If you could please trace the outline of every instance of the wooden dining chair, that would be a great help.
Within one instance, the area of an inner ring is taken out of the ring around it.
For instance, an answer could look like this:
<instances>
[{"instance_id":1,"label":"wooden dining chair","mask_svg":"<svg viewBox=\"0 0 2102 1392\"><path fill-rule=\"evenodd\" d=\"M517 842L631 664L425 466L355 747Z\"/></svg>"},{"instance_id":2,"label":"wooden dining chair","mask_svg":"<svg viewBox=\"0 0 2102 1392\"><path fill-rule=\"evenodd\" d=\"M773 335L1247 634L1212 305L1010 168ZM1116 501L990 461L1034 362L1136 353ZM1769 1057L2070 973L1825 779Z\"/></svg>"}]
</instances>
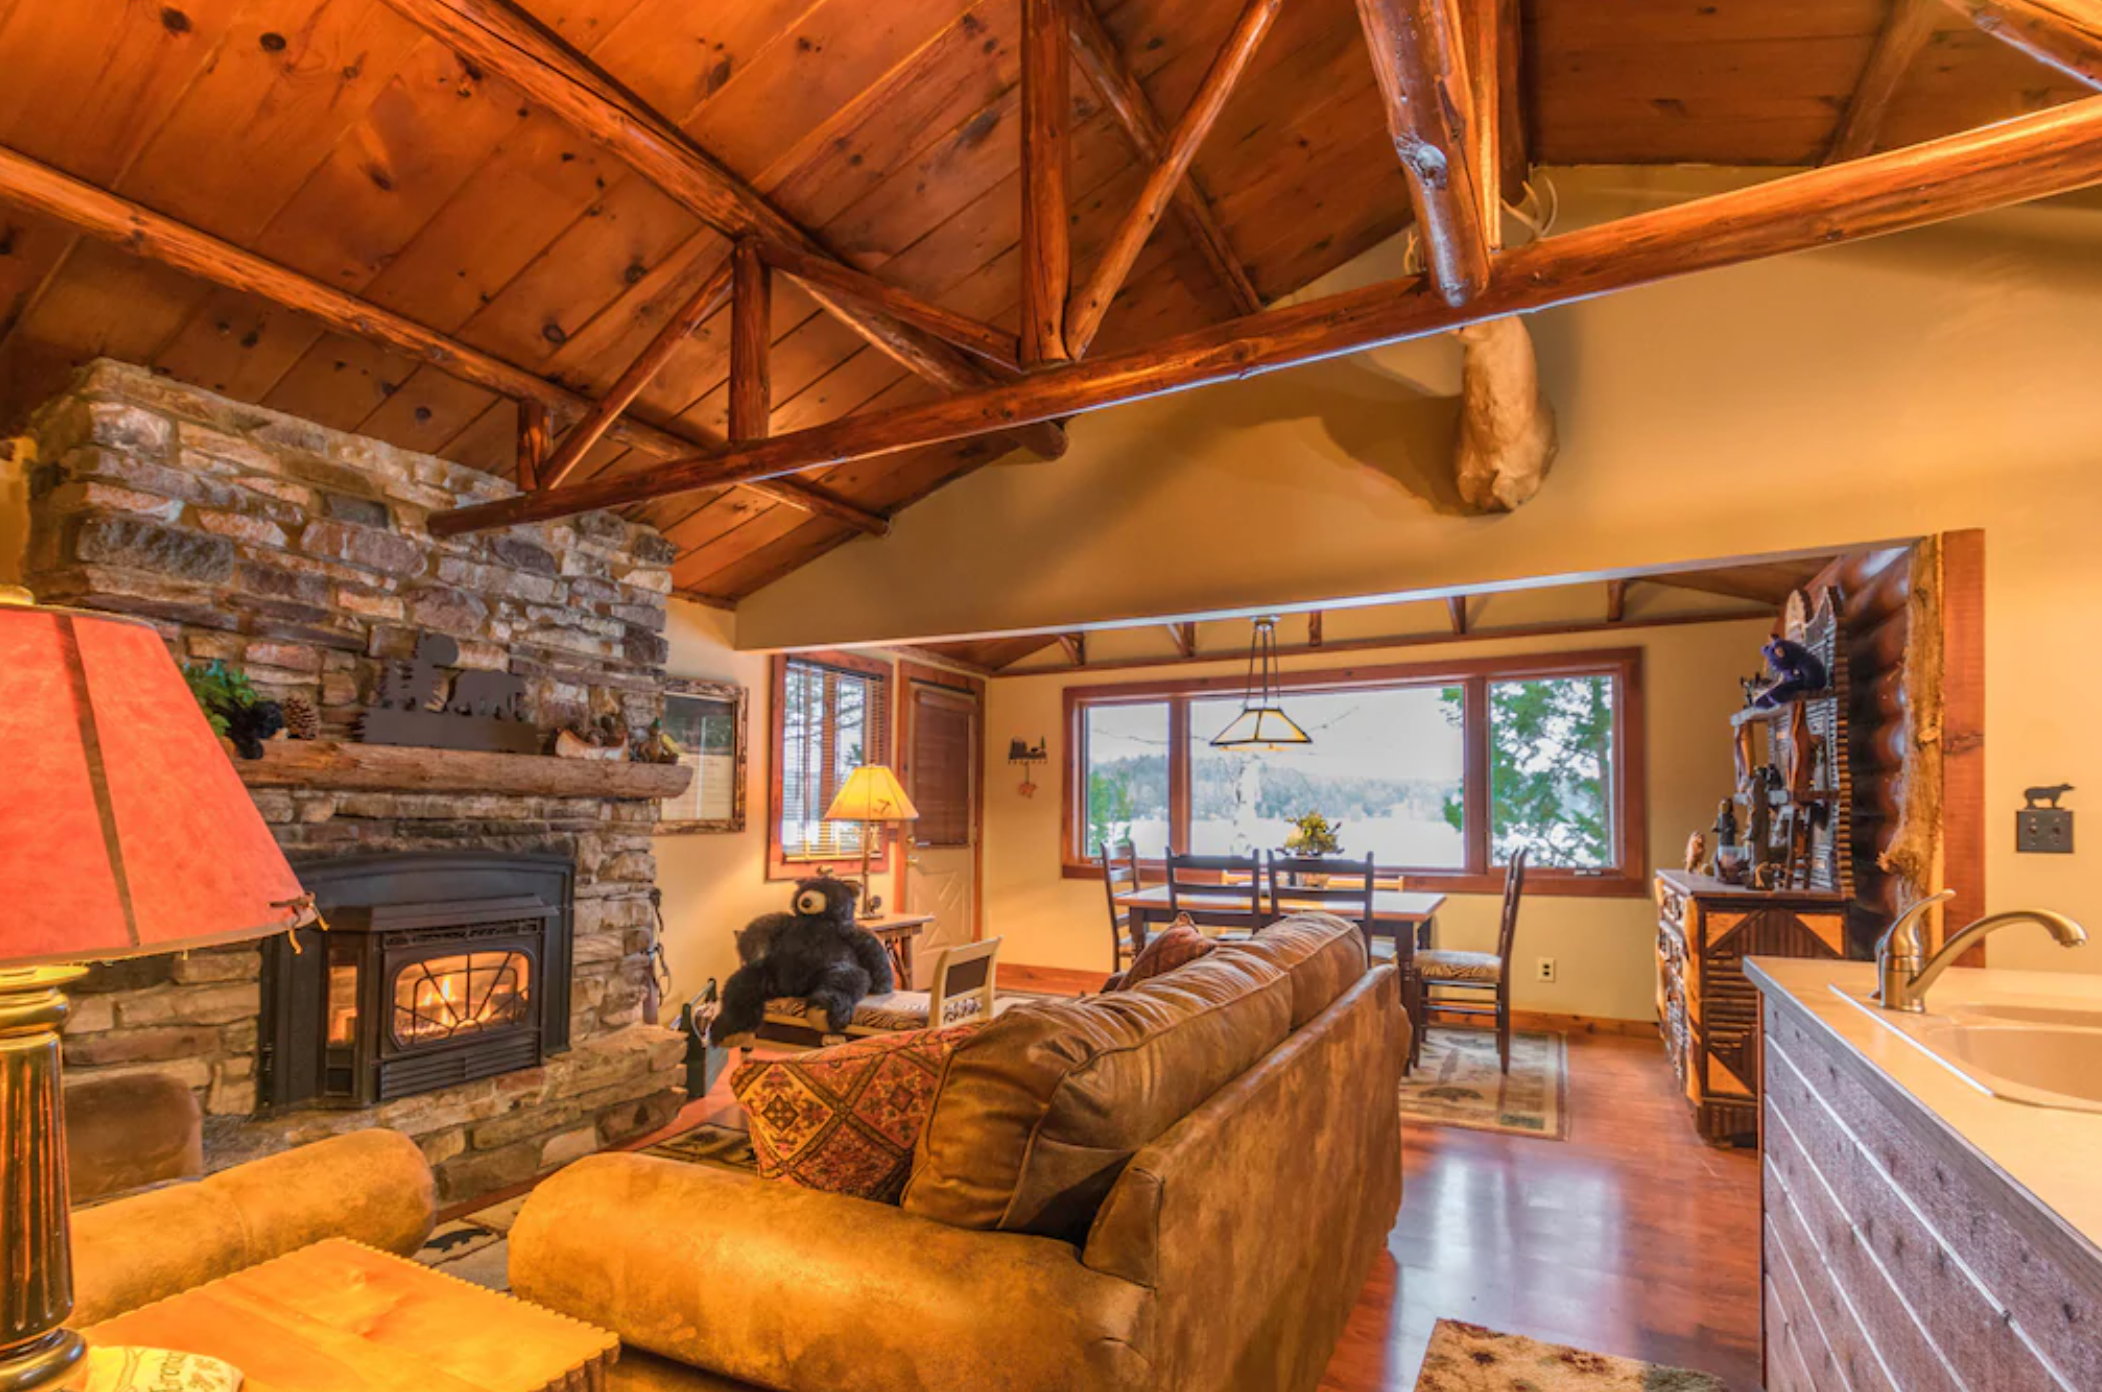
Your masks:
<instances>
[{"instance_id":1,"label":"wooden dining chair","mask_svg":"<svg viewBox=\"0 0 2102 1392\"><path fill-rule=\"evenodd\" d=\"M1170 917L1187 913L1195 923L1228 929L1222 936L1252 935L1263 927L1268 919L1263 910L1263 889L1260 860L1254 854L1245 857L1179 854L1171 850L1166 859ZM1202 895L1205 902L1190 897Z\"/></svg>"},{"instance_id":2,"label":"wooden dining chair","mask_svg":"<svg viewBox=\"0 0 2102 1392\"><path fill-rule=\"evenodd\" d=\"M1112 934L1112 974L1121 972L1145 945L1137 918L1130 910L1119 904L1118 899L1143 887L1138 858L1134 843L1128 839L1114 845L1104 842L1098 849L1098 860L1103 873L1107 908Z\"/></svg>"},{"instance_id":3,"label":"wooden dining chair","mask_svg":"<svg viewBox=\"0 0 2102 1392\"><path fill-rule=\"evenodd\" d=\"M1501 1071L1509 1072L1511 1024L1510 996L1516 928L1528 853L1523 847L1512 855L1506 874L1497 949L1494 953L1439 949L1416 952L1414 959L1412 1015L1426 1027L1432 1014L1494 1017Z\"/></svg>"},{"instance_id":4,"label":"wooden dining chair","mask_svg":"<svg viewBox=\"0 0 2102 1392\"><path fill-rule=\"evenodd\" d=\"M1286 917L1302 908L1331 913L1357 925L1371 951L1375 878L1373 858L1369 853L1362 863L1328 857L1304 857L1273 854L1266 859L1271 904L1276 918ZM1284 907L1287 900L1293 901L1290 910Z\"/></svg>"}]
</instances>

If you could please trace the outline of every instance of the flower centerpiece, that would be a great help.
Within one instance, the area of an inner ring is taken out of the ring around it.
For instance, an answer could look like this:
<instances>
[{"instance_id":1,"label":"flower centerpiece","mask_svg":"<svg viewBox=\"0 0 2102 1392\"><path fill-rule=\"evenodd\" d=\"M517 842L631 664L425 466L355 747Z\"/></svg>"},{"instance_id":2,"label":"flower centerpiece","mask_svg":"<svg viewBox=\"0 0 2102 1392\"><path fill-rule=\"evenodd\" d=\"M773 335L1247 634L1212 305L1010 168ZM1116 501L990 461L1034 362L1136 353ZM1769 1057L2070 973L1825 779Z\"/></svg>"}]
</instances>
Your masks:
<instances>
[{"instance_id":1,"label":"flower centerpiece","mask_svg":"<svg viewBox=\"0 0 2102 1392\"><path fill-rule=\"evenodd\" d=\"M1295 855L1308 856L1321 856L1337 854L1342 850L1339 835L1343 823L1331 824L1323 814L1313 810L1291 823L1294 829L1284 842L1284 850Z\"/></svg>"}]
</instances>

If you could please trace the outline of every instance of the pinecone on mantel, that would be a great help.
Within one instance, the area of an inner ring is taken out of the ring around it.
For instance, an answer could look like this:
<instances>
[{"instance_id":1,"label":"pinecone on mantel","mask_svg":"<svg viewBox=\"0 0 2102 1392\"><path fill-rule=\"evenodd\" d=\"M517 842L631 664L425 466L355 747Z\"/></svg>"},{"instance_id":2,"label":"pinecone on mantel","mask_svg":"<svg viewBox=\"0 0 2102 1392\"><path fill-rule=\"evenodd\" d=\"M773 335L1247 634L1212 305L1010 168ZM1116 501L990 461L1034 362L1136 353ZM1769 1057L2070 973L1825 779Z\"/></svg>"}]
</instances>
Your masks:
<instances>
[{"instance_id":1,"label":"pinecone on mantel","mask_svg":"<svg viewBox=\"0 0 2102 1392\"><path fill-rule=\"evenodd\" d=\"M319 712L311 697L295 694L285 697L281 704L288 738L296 740L314 740L319 738L321 726Z\"/></svg>"}]
</instances>

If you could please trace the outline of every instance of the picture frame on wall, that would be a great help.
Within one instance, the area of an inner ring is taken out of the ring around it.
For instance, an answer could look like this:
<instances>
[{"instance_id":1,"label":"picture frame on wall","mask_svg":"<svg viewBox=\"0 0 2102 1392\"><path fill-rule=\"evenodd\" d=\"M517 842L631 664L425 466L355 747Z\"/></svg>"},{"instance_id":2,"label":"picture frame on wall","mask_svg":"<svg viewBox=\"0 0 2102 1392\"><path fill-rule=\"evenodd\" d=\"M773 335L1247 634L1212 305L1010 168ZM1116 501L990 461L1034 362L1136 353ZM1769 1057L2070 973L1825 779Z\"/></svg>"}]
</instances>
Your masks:
<instances>
[{"instance_id":1,"label":"picture frame on wall","mask_svg":"<svg viewBox=\"0 0 2102 1392\"><path fill-rule=\"evenodd\" d=\"M748 751L748 689L735 683L672 677L664 680L665 701L663 729L682 751L678 762L695 770L687 789L677 797L661 799L656 834L740 833L746 826L746 778Z\"/></svg>"}]
</instances>

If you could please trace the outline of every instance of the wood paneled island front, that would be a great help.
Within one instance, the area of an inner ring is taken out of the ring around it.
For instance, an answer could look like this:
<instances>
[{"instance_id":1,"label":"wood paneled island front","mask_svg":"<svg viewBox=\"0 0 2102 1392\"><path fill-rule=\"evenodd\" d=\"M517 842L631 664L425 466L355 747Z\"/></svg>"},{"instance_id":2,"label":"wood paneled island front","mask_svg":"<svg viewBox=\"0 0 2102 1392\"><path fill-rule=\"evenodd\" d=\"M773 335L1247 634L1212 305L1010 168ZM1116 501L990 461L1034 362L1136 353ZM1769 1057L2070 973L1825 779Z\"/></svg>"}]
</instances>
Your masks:
<instances>
[{"instance_id":1,"label":"wood paneled island front","mask_svg":"<svg viewBox=\"0 0 2102 1392\"><path fill-rule=\"evenodd\" d=\"M1872 963L1759 960L1745 966L1764 998L1763 1257L1765 1387L1771 1392L2084 1392L2102 1387L2102 1113L2029 1105L1993 1095L1885 1023L1865 999L1875 984ZM1982 1001L2070 1001L2102 1022L2102 978L1956 968L1935 985L1928 1012L1960 1012Z\"/></svg>"}]
</instances>

